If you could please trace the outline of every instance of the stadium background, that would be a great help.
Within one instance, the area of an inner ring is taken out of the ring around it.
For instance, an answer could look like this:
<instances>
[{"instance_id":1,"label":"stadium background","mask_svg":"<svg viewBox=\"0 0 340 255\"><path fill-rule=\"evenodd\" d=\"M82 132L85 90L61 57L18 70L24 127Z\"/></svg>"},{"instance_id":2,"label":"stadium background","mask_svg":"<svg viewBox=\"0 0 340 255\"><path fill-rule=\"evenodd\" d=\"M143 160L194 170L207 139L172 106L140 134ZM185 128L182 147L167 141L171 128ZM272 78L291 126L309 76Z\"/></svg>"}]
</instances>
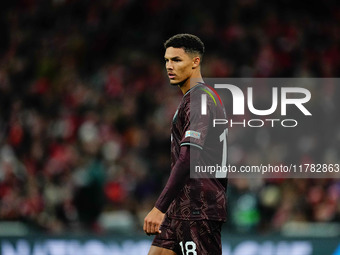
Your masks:
<instances>
[{"instance_id":1,"label":"stadium background","mask_svg":"<svg viewBox=\"0 0 340 255\"><path fill-rule=\"evenodd\" d=\"M1 2L0 15L0 225L2 254L7 241L20 237L65 236L77 239L80 234L94 238L107 237L121 244L126 240L151 240L143 236L141 222L161 191L169 173L169 133L170 121L181 97L179 90L169 86L164 67L162 43L171 35L182 32L195 33L205 42L207 52L203 60L203 75L207 77L340 77L340 8L336 1L329 0L304 3L290 0L269 1L253 0L194 2L188 1L124 0L110 1L52 0L48 1L19 0ZM297 234L296 222L303 225L299 238L328 238L333 246L339 241L340 201L340 179L234 180L229 183L229 221L222 231L237 243L260 236L271 241ZM282 154L299 162L340 162L340 87L330 83L317 89L318 98L313 100L313 116L321 122L310 127L309 132L297 132L292 138L280 140L280 144L267 144L269 153L264 156L256 152L264 133L248 132L238 134L242 139L232 139L230 146L243 163L253 162L254 158L261 162L273 162ZM312 136L316 131L321 137Z\"/></svg>"}]
</instances>

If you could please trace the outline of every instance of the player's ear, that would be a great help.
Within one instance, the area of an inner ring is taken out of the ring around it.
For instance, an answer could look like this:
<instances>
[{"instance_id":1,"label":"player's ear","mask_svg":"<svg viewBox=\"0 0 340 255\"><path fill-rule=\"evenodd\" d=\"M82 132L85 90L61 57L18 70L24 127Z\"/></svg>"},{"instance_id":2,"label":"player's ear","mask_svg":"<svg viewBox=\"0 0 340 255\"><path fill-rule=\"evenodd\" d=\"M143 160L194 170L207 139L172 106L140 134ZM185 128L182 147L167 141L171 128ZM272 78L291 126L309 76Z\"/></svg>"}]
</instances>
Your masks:
<instances>
[{"instance_id":1,"label":"player's ear","mask_svg":"<svg viewBox=\"0 0 340 255\"><path fill-rule=\"evenodd\" d=\"M197 56L193 58L193 69L197 68L198 66L199 68L200 62L200 58L201 57Z\"/></svg>"}]
</instances>

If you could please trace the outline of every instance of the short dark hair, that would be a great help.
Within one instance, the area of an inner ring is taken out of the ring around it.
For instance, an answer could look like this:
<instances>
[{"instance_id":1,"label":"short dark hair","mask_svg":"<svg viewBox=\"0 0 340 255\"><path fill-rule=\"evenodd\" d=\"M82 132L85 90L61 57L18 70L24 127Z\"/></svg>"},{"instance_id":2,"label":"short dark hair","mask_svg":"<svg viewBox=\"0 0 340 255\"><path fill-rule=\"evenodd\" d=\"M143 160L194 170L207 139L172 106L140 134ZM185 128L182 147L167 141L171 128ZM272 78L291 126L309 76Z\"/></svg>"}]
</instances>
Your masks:
<instances>
[{"instance_id":1,"label":"short dark hair","mask_svg":"<svg viewBox=\"0 0 340 255\"><path fill-rule=\"evenodd\" d=\"M183 48L185 52L190 53L196 53L200 55L200 57L202 57L204 53L205 49L204 44L200 39L200 38L194 35L190 34L177 34L168 39L164 44L165 49L169 48L170 47L179 48Z\"/></svg>"}]
</instances>

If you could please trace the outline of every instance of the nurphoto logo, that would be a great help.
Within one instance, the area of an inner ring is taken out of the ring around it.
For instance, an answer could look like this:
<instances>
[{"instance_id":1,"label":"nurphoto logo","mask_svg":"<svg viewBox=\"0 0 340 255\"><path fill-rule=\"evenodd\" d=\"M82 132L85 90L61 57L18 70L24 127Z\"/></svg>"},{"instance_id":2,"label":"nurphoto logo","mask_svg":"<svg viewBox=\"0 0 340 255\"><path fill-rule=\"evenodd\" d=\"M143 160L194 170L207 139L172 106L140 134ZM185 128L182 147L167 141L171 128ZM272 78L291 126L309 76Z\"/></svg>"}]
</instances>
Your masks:
<instances>
[{"instance_id":1,"label":"nurphoto logo","mask_svg":"<svg viewBox=\"0 0 340 255\"><path fill-rule=\"evenodd\" d=\"M246 97L241 88L232 84L223 84L219 83L212 85L217 98L221 101L221 93L225 92L231 94L233 103L232 112L232 116L241 116L246 114L245 105L250 113L257 116L269 116L277 112L280 107L280 116L287 116L287 106L291 105L295 107L294 111L298 110L305 116L312 116L312 114L305 105L311 100L311 93L308 89L300 87L271 87L271 106L266 109L257 109L254 105L254 96L253 87L247 87ZM213 126L221 124L227 124L231 127L238 125L245 127L261 127L265 125L273 127L277 124L281 124L282 127L296 127L298 123L297 119L292 119L284 118L286 119L270 118L266 118L244 119L235 121L234 119L213 119ZM214 96L210 93L201 95L201 115L207 115L207 101L208 96L215 101ZM220 95L215 90L219 90Z\"/></svg>"}]
</instances>

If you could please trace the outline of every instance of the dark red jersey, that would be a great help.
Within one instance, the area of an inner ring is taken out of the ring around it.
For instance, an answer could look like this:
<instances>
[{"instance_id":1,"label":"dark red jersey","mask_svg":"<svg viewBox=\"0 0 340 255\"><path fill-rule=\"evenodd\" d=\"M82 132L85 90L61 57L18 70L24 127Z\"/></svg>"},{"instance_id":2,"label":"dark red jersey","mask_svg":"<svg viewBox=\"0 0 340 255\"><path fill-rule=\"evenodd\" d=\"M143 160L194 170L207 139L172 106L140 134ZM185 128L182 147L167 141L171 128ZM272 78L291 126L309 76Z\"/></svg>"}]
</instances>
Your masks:
<instances>
[{"instance_id":1,"label":"dark red jersey","mask_svg":"<svg viewBox=\"0 0 340 255\"><path fill-rule=\"evenodd\" d=\"M180 104L173 118L171 133L171 167L173 168L179 157L181 146L189 146L190 150L199 150L199 156L190 160L191 175L198 165L201 169L211 166L221 166L226 163L226 145L227 125L217 125L213 128L213 119L226 119L226 116L223 104L214 90L204 84L200 83L193 87L184 95ZM177 195L171 203L167 211L169 218L188 220L197 220L204 219L222 221L226 221L226 194L227 178L216 178L215 172L206 178L195 178L191 177L186 179L184 186L179 190ZM205 111L202 110L202 94L206 98ZM189 171L187 168L182 171Z\"/></svg>"}]
</instances>

